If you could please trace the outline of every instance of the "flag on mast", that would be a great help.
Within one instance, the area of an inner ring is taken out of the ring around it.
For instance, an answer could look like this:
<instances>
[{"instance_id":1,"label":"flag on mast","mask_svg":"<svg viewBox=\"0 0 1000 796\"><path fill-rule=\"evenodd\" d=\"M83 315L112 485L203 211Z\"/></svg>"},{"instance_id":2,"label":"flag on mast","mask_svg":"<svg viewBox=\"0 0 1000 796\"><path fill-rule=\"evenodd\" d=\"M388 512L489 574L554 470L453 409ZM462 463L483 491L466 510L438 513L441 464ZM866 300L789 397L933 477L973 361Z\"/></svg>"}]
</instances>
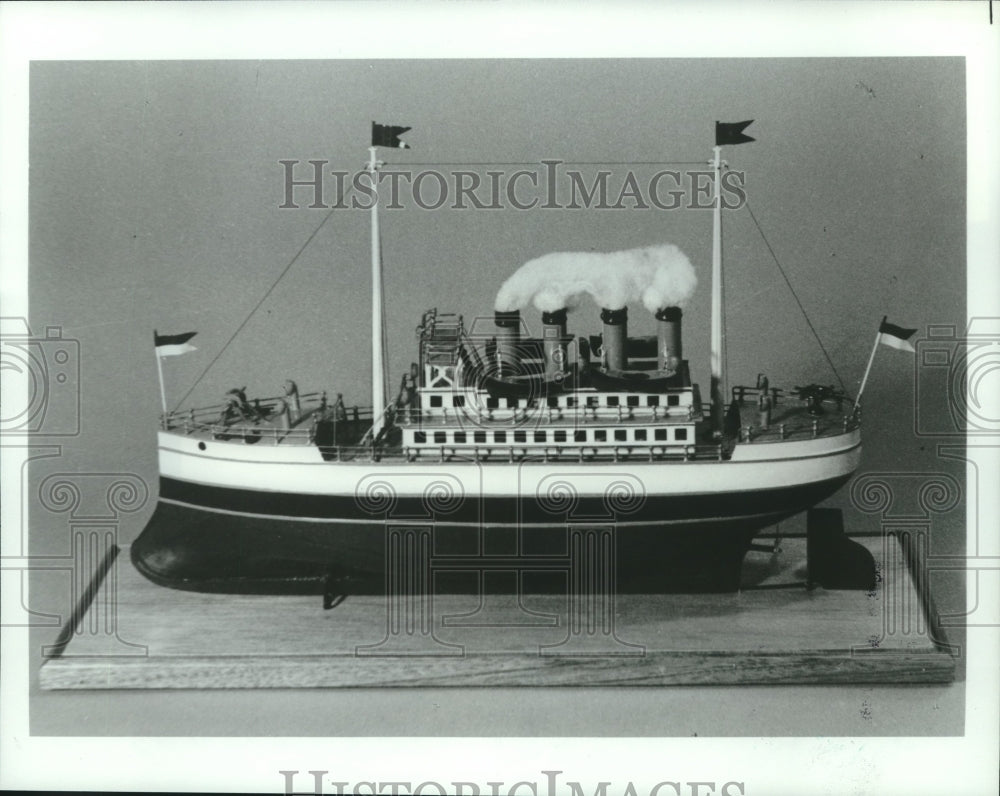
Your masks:
<instances>
[{"instance_id":1,"label":"flag on mast","mask_svg":"<svg viewBox=\"0 0 1000 796\"><path fill-rule=\"evenodd\" d=\"M716 122L716 146L733 145L755 141L756 139L747 135L742 132L755 120L750 120L741 122L731 123Z\"/></svg>"},{"instance_id":2,"label":"flag on mast","mask_svg":"<svg viewBox=\"0 0 1000 796\"><path fill-rule=\"evenodd\" d=\"M398 126L382 125L372 121L372 146L378 146L403 149L412 147L404 141L400 140L399 136L413 128L406 126Z\"/></svg>"},{"instance_id":3,"label":"flag on mast","mask_svg":"<svg viewBox=\"0 0 1000 796\"><path fill-rule=\"evenodd\" d=\"M901 327L887 322L887 316L884 316L879 328L879 342L885 345L896 349L915 353L915 350L909 340L917 331L917 329L910 329Z\"/></svg>"},{"instance_id":4,"label":"flag on mast","mask_svg":"<svg viewBox=\"0 0 1000 796\"><path fill-rule=\"evenodd\" d=\"M197 350L197 348L187 342L197 334L197 332L188 332L175 335L159 335L154 329L154 343L157 355L160 357L181 355L187 353Z\"/></svg>"}]
</instances>

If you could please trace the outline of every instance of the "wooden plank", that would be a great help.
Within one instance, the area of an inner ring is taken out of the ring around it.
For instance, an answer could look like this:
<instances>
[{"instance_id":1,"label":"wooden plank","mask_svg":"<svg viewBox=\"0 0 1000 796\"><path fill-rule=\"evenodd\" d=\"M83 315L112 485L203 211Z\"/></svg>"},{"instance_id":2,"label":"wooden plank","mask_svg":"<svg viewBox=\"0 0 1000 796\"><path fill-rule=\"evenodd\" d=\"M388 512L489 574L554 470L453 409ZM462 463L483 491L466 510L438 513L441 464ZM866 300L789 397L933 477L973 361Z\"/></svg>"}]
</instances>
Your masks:
<instances>
[{"instance_id":1,"label":"wooden plank","mask_svg":"<svg viewBox=\"0 0 1000 796\"><path fill-rule=\"evenodd\" d=\"M784 683L915 683L951 681L955 662L932 635L922 600L894 539L863 539L880 563L882 582L873 593L804 588L805 539L782 540L782 554L769 558L753 552L741 593L716 595L617 595L612 603L583 606L564 595L486 595L436 595L393 614L385 597L350 597L326 612L319 597L216 595L168 590L144 581L123 554L97 590L88 612L99 612L100 621L78 621L67 645L43 665L40 677L42 688L199 688L475 686L609 686ZM390 620L399 620L398 632L390 632Z\"/></svg>"}]
</instances>

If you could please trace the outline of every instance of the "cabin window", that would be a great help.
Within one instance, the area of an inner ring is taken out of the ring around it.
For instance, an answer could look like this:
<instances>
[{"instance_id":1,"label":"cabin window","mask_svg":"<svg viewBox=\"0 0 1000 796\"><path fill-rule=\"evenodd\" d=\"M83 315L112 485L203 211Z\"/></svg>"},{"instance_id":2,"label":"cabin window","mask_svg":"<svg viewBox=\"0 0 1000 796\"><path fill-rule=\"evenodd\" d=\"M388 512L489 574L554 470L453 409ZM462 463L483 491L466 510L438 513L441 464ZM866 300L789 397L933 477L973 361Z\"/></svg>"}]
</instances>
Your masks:
<instances>
[{"instance_id":1,"label":"cabin window","mask_svg":"<svg viewBox=\"0 0 1000 796\"><path fill-rule=\"evenodd\" d=\"M647 431L644 429L636 429L634 433L634 439L637 441L647 441Z\"/></svg>"},{"instance_id":2,"label":"cabin window","mask_svg":"<svg viewBox=\"0 0 1000 796\"><path fill-rule=\"evenodd\" d=\"M679 406L679 395L667 395L667 402L668 406Z\"/></svg>"},{"instance_id":3,"label":"cabin window","mask_svg":"<svg viewBox=\"0 0 1000 796\"><path fill-rule=\"evenodd\" d=\"M457 408L465 407L465 396L457 395L453 397L453 406Z\"/></svg>"},{"instance_id":4,"label":"cabin window","mask_svg":"<svg viewBox=\"0 0 1000 796\"><path fill-rule=\"evenodd\" d=\"M594 438L596 442L603 442L607 441L607 430L595 430L594 434Z\"/></svg>"},{"instance_id":5,"label":"cabin window","mask_svg":"<svg viewBox=\"0 0 1000 796\"><path fill-rule=\"evenodd\" d=\"M547 396L547 406L550 408L558 408L558 396Z\"/></svg>"},{"instance_id":6,"label":"cabin window","mask_svg":"<svg viewBox=\"0 0 1000 796\"><path fill-rule=\"evenodd\" d=\"M649 407L654 407L659 406L659 396L655 395L649 395L646 399L646 405Z\"/></svg>"},{"instance_id":7,"label":"cabin window","mask_svg":"<svg viewBox=\"0 0 1000 796\"><path fill-rule=\"evenodd\" d=\"M624 429L618 429L614 431L614 436L616 441L627 441L627 431Z\"/></svg>"},{"instance_id":8,"label":"cabin window","mask_svg":"<svg viewBox=\"0 0 1000 796\"><path fill-rule=\"evenodd\" d=\"M618 396L607 396L607 406L612 407L618 407L620 402Z\"/></svg>"},{"instance_id":9,"label":"cabin window","mask_svg":"<svg viewBox=\"0 0 1000 796\"><path fill-rule=\"evenodd\" d=\"M499 399L495 397L491 396L486 398L486 407L489 409L495 409L499 407Z\"/></svg>"},{"instance_id":10,"label":"cabin window","mask_svg":"<svg viewBox=\"0 0 1000 796\"><path fill-rule=\"evenodd\" d=\"M574 433L574 441L579 443L587 441L587 434L586 430L576 430Z\"/></svg>"},{"instance_id":11,"label":"cabin window","mask_svg":"<svg viewBox=\"0 0 1000 796\"><path fill-rule=\"evenodd\" d=\"M663 428L657 428L654 432L654 436L655 440L660 441L666 441L668 438L667 429Z\"/></svg>"},{"instance_id":12,"label":"cabin window","mask_svg":"<svg viewBox=\"0 0 1000 796\"><path fill-rule=\"evenodd\" d=\"M422 431L415 431L414 434L414 443L419 444L426 443L426 432Z\"/></svg>"},{"instance_id":13,"label":"cabin window","mask_svg":"<svg viewBox=\"0 0 1000 796\"><path fill-rule=\"evenodd\" d=\"M570 408L577 406L577 401L576 397L571 396L566 398L566 406Z\"/></svg>"},{"instance_id":14,"label":"cabin window","mask_svg":"<svg viewBox=\"0 0 1000 796\"><path fill-rule=\"evenodd\" d=\"M627 396L627 405L630 407L639 407L639 396L635 395L633 396Z\"/></svg>"},{"instance_id":15,"label":"cabin window","mask_svg":"<svg viewBox=\"0 0 1000 796\"><path fill-rule=\"evenodd\" d=\"M518 443L522 443L526 442L526 431L514 431L514 442Z\"/></svg>"},{"instance_id":16,"label":"cabin window","mask_svg":"<svg viewBox=\"0 0 1000 796\"><path fill-rule=\"evenodd\" d=\"M679 428L675 430L674 439L682 441L687 440L688 436L688 432L686 428Z\"/></svg>"},{"instance_id":17,"label":"cabin window","mask_svg":"<svg viewBox=\"0 0 1000 796\"><path fill-rule=\"evenodd\" d=\"M440 408L443 404L443 400L441 395L432 395L430 398L430 406L436 408Z\"/></svg>"},{"instance_id":18,"label":"cabin window","mask_svg":"<svg viewBox=\"0 0 1000 796\"><path fill-rule=\"evenodd\" d=\"M554 442L559 443L563 443L567 441L567 435L565 430L555 430L553 433L553 438Z\"/></svg>"},{"instance_id":19,"label":"cabin window","mask_svg":"<svg viewBox=\"0 0 1000 796\"><path fill-rule=\"evenodd\" d=\"M437 432L434 432L434 442L437 444L442 444L446 442L447 437L446 432L441 431Z\"/></svg>"},{"instance_id":20,"label":"cabin window","mask_svg":"<svg viewBox=\"0 0 1000 796\"><path fill-rule=\"evenodd\" d=\"M547 440L547 433L544 431L534 431L534 442L539 443L545 443Z\"/></svg>"},{"instance_id":21,"label":"cabin window","mask_svg":"<svg viewBox=\"0 0 1000 796\"><path fill-rule=\"evenodd\" d=\"M466 432L454 432L454 442L459 444L463 444L467 442L467 437Z\"/></svg>"},{"instance_id":22,"label":"cabin window","mask_svg":"<svg viewBox=\"0 0 1000 796\"><path fill-rule=\"evenodd\" d=\"M482 431L474 431L474 443L481 444L486 442L486 432Z\"/></svg>"},{"instance_id":23,"label":"cabin window","mask_svg":"<svg viewBox=\"0 0 1000 796\"><path fill-rule=\"evenodd\" d=\"M587 407L595 407L599 405L598 396L587 396Z\"/></svg>"},{"instance_id":24,"label":"cabin window","mask_svg":"<svg viewBox=\"0 0 1000 796\"><path fill-rule=\"evenodd\" d=\"M494 442L499 443L506 443L507 439L507 435L506 431L498 431L494 433Z\"/></svg>"}]
</instances>

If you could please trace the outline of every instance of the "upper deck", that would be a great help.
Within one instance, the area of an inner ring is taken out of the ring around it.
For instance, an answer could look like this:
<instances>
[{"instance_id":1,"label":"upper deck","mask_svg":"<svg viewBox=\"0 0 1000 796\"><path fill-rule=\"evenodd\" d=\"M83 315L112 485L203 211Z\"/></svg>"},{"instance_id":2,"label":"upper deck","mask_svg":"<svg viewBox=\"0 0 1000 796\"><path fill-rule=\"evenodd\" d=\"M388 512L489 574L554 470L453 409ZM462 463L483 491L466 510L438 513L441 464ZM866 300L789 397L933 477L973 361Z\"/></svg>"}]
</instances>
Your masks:
<instances>
[{"instance_id":1,"label":"upper deck","mask_svg":"<svg viewBox=\"0 0 1000 796\"><path fill-rule=\"evenodd\" d=\"M285 398L275 397L253 400L254 417L228 417L226 403L170 413L161 418L161 428L171 434L228 445L317 446L328 461L455 461L511 462L529 460L564 461L688 461L729 459L736 446L802 441L840 436L859 428L860 419L832 401L824 401L822 414L811 414L807 402L785 397L775 404L765 425L752 388L736 388L743 391L745 401L731 404L726 435L721 441L711 438L708 404L692 404L681 416L672 416L659 406L628 405L594 407L581 400L574 406L549 406L547 400L495 409L488 422L469 406L461 407L462 415L423 414L421 410L391 412L395 420L378 440L371 440L372 413L368 407L331 407L323 391L299 396L299 412L291 412ZM657 434L691 427L690 439L677 440ZM419 444L408 434L424 434ZM582 399L596 395L579 392Z\"/></svg>"}]
</instances>

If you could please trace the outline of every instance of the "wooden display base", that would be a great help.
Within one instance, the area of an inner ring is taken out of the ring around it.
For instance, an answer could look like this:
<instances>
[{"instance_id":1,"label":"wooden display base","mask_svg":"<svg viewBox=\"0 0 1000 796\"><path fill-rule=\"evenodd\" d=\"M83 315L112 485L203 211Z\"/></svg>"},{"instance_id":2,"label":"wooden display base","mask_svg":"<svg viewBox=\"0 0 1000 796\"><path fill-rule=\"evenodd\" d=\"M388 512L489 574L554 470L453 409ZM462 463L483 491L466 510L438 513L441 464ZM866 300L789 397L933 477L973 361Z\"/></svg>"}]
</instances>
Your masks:
<instances>
[{"instance_id":1,"label":"wooden display base","mask_svg":"<svg viewBox=\"0 0 1000 796\"><path fill-rule=\"evenodd\" d=\"M745 589L735 594L591 596L588 600L552 595L446 595L412 600L351 596L326 611L319 596L259 596L202 594L153 586L134 570L127 554L109 557L40 671L43 689L457 686L604 686L789 683L922 683L952 681L956 665L940 634L929 625L926 605L895 537L856 540L872 551L880 570L880 582L874 592L806 589L806 539L782 539L780 554L749 553L744 569Z\"/></svg>"}]
</instances>

